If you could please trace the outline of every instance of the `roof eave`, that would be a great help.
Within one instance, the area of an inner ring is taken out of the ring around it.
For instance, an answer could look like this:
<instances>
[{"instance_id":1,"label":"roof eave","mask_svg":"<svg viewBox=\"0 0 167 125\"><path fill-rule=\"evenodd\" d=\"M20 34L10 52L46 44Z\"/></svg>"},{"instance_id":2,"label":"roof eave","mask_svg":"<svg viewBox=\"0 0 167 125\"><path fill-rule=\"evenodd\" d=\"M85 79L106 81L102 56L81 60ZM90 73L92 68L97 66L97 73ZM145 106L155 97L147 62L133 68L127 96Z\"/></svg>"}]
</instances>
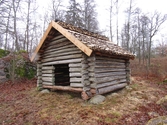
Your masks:
<instances>
[{"instance_id":1,"label":"roof eave","mask_svg":"<svg viewBox=\"0 0 167 125\"><path fill-rule=\"evenodd\" d=\"M43 44L49 33L52 28L56 29L58 31L68 39L82 51L87 55L89 56L91 55L93 50L91 49L76 38L65 29L61 26L55 22L53 21L52 20L48 27L40 41L40 42L37 47L35 51L30 60L32 61L30 62L34 61L34 60L36 56Z\"/></svg>"}]
</instances>

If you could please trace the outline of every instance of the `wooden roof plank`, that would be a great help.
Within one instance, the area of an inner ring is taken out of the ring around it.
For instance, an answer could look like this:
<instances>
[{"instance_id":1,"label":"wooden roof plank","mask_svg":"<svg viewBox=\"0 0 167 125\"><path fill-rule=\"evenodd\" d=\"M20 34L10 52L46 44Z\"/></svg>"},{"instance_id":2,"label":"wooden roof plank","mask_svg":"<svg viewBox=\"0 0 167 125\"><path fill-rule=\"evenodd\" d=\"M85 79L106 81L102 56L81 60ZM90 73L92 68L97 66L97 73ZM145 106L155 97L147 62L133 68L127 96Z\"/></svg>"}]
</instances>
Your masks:
<instances>
[{"instance_id":1,"label":"wooden roof plank","mask_svg":"<svg viewBox=\"0 0 167 125\"><path fill-rule=\"evenodd\" d=\"M52 21L52 26L57 30L68 39L81 50L87 55L90 56L92 52L92 50L80 41L74 36L68 32L68 31L63 28L58 24L56 22Z\"/></svg>"},{"instance_id":2,"label":"wooden roof plank","mask_svg":"<svg viewBox=\"0 0 167 125\"><path fill-rule=\"evenodd\" d=\"M49 24L49 25L42 38L40 41L40 42L35 51L32 57L31 56L31 60L32 62L35 58L38 52L42 46L45 40L49 34L50 31L52 27L54 28L68 39L82 51L87 55L90 56L93 50L88 47L76 38L65 29L61 26L60 25L53 21Z\"/></svg>"}]
</instances>

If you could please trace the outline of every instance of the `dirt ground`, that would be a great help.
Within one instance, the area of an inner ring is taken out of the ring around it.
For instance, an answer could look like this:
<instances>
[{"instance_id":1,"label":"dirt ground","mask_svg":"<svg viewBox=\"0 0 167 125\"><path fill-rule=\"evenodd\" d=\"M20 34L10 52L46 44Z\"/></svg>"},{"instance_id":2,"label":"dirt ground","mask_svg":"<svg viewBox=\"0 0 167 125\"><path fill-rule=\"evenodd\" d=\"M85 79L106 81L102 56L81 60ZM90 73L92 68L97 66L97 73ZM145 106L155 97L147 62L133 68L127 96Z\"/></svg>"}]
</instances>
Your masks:
<instances>
[{"instance_id":1,"label":"dirt ground","mask_svg":"<svg viewBox=\"0 0 167 125\"><path fill-rule=\"evenodd\" d=\"M167 84L158 84L152 80L143 80L139 77L132 77L132 83L128 89L124 89L117 91L117 94L106 94L106 100L102 104L96 105L92 105L85 101L81 100L80 94L60 91L52 92L43 94L36 90L36 80L25 80L12 84L11 82L7 82L0 85L0 124L5 125L67 125L143 125L150 119L158 116L167 115L167 111L155 103L159 100L159 99L167 94Z\"/></svg>"}]
</instances>

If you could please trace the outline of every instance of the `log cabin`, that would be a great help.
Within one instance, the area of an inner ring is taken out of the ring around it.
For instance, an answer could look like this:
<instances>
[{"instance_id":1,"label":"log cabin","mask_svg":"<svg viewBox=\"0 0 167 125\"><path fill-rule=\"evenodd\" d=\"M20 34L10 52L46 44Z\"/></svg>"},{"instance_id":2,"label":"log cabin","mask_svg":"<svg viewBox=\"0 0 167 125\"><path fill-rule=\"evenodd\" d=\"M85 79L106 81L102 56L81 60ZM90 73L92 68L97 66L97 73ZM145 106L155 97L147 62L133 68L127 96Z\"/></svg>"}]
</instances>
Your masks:
<instances>
[{"instance_id":1,"label":"log cabin","mask_svg":"<svg viewBox=\"0 0 167 125\"><path fill-rule=\"evenodd\" d=\"M34 53L31 58L31 62L32 61L36 60L37 64L37 85L43 88L68 91L80 92L83 99L86 100L97 94L103 94L117 90L122 88L126 86L130 83L130 69L129 67L130 59L134 59L136 57L134 55L113 43L106 37L86 30L60 21L51 21L46 31L40 41Z\"/></svg>"}]
</instances>

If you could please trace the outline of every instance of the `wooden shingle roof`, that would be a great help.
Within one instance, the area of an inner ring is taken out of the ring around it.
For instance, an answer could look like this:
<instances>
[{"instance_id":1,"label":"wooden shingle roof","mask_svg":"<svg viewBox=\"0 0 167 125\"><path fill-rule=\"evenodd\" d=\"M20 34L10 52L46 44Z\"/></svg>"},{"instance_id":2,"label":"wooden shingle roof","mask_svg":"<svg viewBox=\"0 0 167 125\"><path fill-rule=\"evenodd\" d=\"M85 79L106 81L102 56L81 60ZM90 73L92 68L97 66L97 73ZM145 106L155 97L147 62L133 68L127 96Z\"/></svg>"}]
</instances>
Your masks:
<instances>
[{"instance_id":1,"label":"wooden shingle roof","mask_svg":"<svg viewBox=\"0 0 167 125\"><path fill-rule=\"evenodd\" d=\"M134 57L135 56L131 53L127 51L121 47L117 45L110 41L109 42L109 38L105 36L97 34L97 33L90 32L84 29L72 26L71 24L67 24L63 22L60 21L56 22L64 28L68 30L68 32L75 36L76 38L90 48L94 51L96 51L108 54L115 55L125 56L130 58L133 59Z\"/></svg>"},{"instance_id":2,"label":"wooden shingle roof","mask_svg":"<svg viewBox=\"0 0 167 125\"><path fill-rule=\"evenodd\" d=\"M57 22L52 21L49 26L42 38L34 53L34 54L31 59L32 62L45 41L48 41L49 35L50 34L52 33L54 36L54 31L56 32L57 31L61 33L63 35L68 39L82 51L87 55L90 56L94 50L95 53L96 52L103 53L104 56L104 53L107 57L108 55L113 56L120 56L125 58L134 59L135 56L121 47L117 45L110 41L109 40L107 37L94 33L87 31L87 30L72 26L71 24L67 24L59 21ZM53 28L56 29L52 31ZM51 37L52 38L55 36Z\"/></svg>"}]
</instances>

